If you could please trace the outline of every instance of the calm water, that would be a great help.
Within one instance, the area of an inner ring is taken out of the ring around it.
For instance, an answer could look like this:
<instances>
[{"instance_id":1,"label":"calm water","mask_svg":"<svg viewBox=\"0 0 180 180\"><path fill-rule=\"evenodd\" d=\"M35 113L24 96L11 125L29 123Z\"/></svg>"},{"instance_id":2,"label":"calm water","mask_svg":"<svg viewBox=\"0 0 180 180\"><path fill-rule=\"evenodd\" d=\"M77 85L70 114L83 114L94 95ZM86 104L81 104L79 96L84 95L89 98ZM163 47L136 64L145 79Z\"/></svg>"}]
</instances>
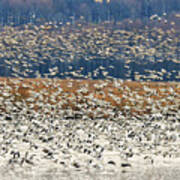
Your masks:
<instances>
[{"instance_id":1,"label":"calm water","mask_svg":"<svg viewBox=\"0 0 180 180\"><path fill-rule=\"evenodd\" d=\"M178 167L173 167L166 166L162 167L152 167L144 169L142 167L138 169L131 171L127 170L123 172L117 173L104 173L106 172L100 173L94 173L86 172L88 173L78 172L68 172L70 171L58 173L53 171L34 173L31 172L27 173L24 171L15 171L17 172L8 171L2 170L4 171L0 175L1 180L30 180L81 180L85 180L83 179L92 180L142 180L150 180L154 179L161 180L159 179L165 180L180 179L180 168Z\"/></svg>"}]
</instances>

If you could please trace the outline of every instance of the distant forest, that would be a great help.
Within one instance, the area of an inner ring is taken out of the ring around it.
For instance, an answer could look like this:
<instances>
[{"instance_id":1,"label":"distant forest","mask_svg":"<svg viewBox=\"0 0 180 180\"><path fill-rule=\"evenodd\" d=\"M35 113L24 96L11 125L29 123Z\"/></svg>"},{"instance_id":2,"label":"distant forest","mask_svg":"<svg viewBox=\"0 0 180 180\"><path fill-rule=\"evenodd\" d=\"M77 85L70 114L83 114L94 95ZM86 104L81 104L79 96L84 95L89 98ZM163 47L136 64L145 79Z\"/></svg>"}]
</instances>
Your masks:
<instances>
[{"instance_id":1,"label":"distant forest","mask_svg":"<svg viewBox=\"0 0 180 180\"><path fill-rule=\"evenodd\" d=\"M35 22L52 21L60 22L64 23L69 22L73 23L77 20L83 20L87 22L99 23L105 21L112 21L116 23L118 21L129 18L130 19L138 19L145 20L151 16L155 14L161 16L165 16L173 13L180 12L180 0L0 0L0 24L3 25L8 24L17 25L26 23L30 22L37 23Z\"/></svg>"}]
</instances>

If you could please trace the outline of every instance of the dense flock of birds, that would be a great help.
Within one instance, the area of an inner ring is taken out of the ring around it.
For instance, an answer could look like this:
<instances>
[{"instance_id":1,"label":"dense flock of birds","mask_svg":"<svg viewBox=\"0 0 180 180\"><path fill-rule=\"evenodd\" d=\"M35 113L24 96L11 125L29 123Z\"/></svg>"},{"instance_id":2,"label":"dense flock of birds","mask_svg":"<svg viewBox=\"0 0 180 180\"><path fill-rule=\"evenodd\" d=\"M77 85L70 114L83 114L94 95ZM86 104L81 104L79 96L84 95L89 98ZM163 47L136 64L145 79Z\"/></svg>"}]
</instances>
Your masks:
<instances>
[{"instance_id":1,"label":"dense flock of birds","mask_svg":"<svg viewBox=\"0 0 180 180\"><path fill-rule=\"evenodd\" d=\"M0 29L0 76L8 76L17 78L0 78L0 167L31 169L38 172L42 169L61 170L66 171L71 170L106 171L111 172L118 171L127 172L141 163L155 165L158 157L176 159L180 157L179 145L180 135L180 84L173 82L162 83L153 81L180 81L180 33L176 28L163 29L158 27L128 30L119 29L118 25L113 27L106 24L96 25L79 23L74 25L68 24L64 25L49 23L38 26L31 23L19 27L5 26ZM63 81L56 78L68 78ZM142 81L138 83L129 80ZM80 79L82 80L71 80L71 78ZM129 81L120 80L116 78L121 78ZM106 79L104 80L90 80L92 79ZM31 77L37 79L25 79ZM150 83L144 81L151 81Z\"/></svg>"},{"instance_id":2,"label":"dense flock of birds","mask_svg":"<svg viewBox=\"0 0 180 180\"><path fill-rule=\"evenodd\" d=\"M0 35L0 76L23 77L46 77L53 78L51 77L86 79L92 78L93 79L114 78L128 79L140 81L180 81L180 36L179 29L173 28L174 27L164 29L157 26L151 27L137 28L126 30L119 28L118 24L113 26L105 23L103 24L96 25L84 23L77 23L73 25L68 23L65 25L57 24L51 22L39 25L29 23L19 27L5 26L1 28Z\"/></svg>"},{"instance_id":3,"label":"dense flock of birds","mask_svg":"<svg viewBox=\"0 0 180 180\"><path fill-rule=\"evenodd\" d=\"M125 172L142 164L153 165L158 164L157 157L176 159L180 156L179 146L180 134L180 87L179 83L147 83L125 82L121 80L96 80L92 81L82 80L69 80L47 79L42 80L20 79L2 79L0 82L0 152L1 166L15 170L20 169L26 170L30 169L35 172L39 172L48 169L51 171L73 171L112 172L120 171Z\"/></svg>"}]
</instances>

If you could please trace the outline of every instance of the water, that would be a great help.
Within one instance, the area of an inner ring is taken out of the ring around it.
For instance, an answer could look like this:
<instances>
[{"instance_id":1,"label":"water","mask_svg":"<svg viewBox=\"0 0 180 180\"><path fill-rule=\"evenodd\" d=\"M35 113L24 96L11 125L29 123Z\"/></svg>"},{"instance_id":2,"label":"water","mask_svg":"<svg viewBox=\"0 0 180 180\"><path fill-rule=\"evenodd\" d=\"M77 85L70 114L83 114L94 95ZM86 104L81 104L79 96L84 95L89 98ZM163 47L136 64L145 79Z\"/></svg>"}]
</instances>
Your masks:
<instances>
[{"instance_id":1,"label":"water","mask_svg":"<svg viewBox=\"0 0 180 180\"><path fill-rule=\"evenodd\" d=\"M179 167L175 167L163 166L161 167L152 167L144 169L141 167L132 172L127 170L127 171L115 173L110 173L106 172L100 173L94 173L86 172L88 173L82 172L69 172L71 171L65 172L56 173L51 172L37 173L35 174L31 172L32 173L28 173L24 172L26 171L13 173L14 172L9 172L5 174L1 174L0 177L3 180L12 180L10 179L17 180L15 179L22 180L20 179L27 180L55 180L59 180L57 179L66 180L72 180L76 179L77 180L81 180L85 179L89 180L93 179L94 180L141 180L150 180L155 179L159 180L160 179L165 180L180 179L180 171Z\"/></svg>"}]
</instances>

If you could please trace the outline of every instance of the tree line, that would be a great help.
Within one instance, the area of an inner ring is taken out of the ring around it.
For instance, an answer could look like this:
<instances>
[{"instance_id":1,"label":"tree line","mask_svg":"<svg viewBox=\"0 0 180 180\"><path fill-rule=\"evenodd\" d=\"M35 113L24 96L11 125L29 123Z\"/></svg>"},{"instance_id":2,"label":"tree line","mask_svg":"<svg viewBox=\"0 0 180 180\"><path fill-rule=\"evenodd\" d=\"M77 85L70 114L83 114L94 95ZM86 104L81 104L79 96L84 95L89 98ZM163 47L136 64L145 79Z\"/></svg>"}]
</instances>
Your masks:
<instances>
[{"instance_id":1,"label":"tree line","mask_svg":"<svg viewBox=\"0 0 180 180\"><path fill-rule=\"evenodd\" d=\"M180 0L118 0L37 0L0 0L0 24L9 24L11 23L16 25L31 22L37 22L38 20L62 22L63 23L68 21L73 22L80 19L84 19L85 21L90 22L97 23L105 21L112 21L116 22L127 18L134 19L144 19L148 18L154 14L161 15L165 14L169 14L180 11Z\"/></svg>"}]
</instances>

